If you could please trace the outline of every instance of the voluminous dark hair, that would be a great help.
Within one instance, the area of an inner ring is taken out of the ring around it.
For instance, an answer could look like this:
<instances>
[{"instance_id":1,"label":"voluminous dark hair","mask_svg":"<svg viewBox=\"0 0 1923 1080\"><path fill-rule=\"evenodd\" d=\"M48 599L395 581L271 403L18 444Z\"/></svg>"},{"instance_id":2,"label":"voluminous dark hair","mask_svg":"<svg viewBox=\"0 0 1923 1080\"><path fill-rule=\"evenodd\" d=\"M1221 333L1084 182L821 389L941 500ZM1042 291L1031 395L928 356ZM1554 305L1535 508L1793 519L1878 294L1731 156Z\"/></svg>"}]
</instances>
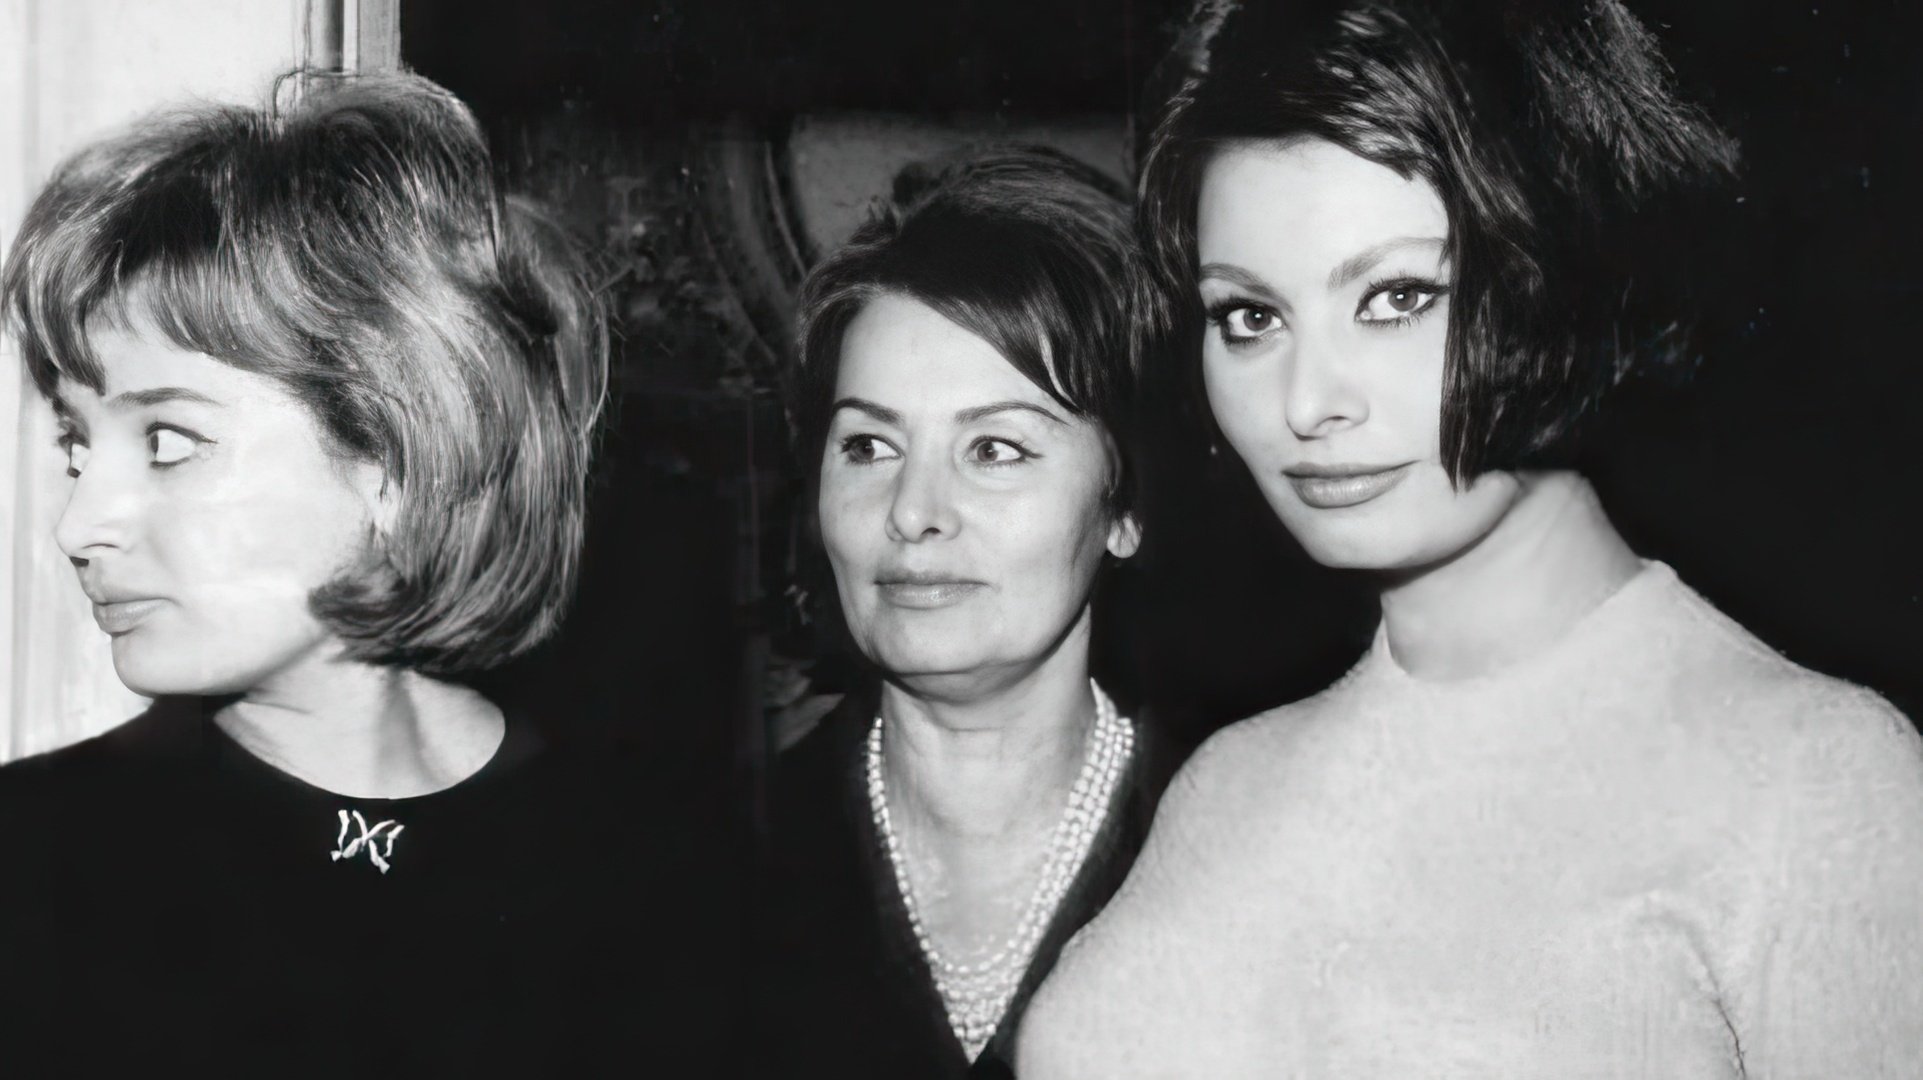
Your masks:
<instances>
[{"instance_id":1,"label":"voluminous dark hair","mask_svg":"<svg viewBox=\"0 0 1923 1080\"><path fill-rule=\"evenodd\" d=\"M527 650L555 629L572 594L583 530L588 456L607 381L607 323L577 247L530 203L503 197L476 118L455 96L413 75L349 76L294 73L276 87L292 103L260 109L212 107L160 116L79 152L60 169L29 210L0 281L0 300L38 390L55 402L63 378L102 392L104 379L88 334L103 325L151 325L179 347L276 380L311 409L336 453L382 465L395 510L360 564L310 597L311 610L343 639L349 658L447 676L487 669Z\"/></svg>"},{"instance_id":2,"label":"voluminous dark hair","mask_svg":"<svg viewBox=\"0 0 1923 1080\"><path fill-rule=\"evenodd\" d=\"M1459 484L1487 470L1567 465L1581 424L1633 368L1655 369L1689 361L1682 276L1687 254L1663 243L1675 212L1735 169L1736 145L1699 110L1677 100L1655 39L1615 0L1366 0L1251 0L1205 6L1200 23L1216 22L1198 66L1171 99L1143 155L1138 218L1152 277L1140 315L1148 349L1197 368L1204 325L1197 295L1196 212L1203 172L1223 146L1319 138L1433 187L1451 222L1447 253L1453 272L1441 425L1441 458Z\"/></svg>"},{"instance_id":3,"label":"voluminous dark hair","mask_svg":"<svg viewBox=\"0 0 1923 1080\"><path fill-rule=\"evenodd\" d=\"M872 299L888 293L914 298L987 342L1022 374L1075 416L1094 420L1109 436L1117 449L1118 467L1109 487L1109 508L1117 517L1133 509L1134 469L1130 466L1133 399L1137 372L1130 316L1133 294L1140 286L1140 262L1122 189L1091 167L1042 147L979 150L942 166L911 165L896 178L892 198L835 253L813 269L799 292L796 421L804 468L818 472L829 427L845 329Z\"/></svg>"}]
</instances>

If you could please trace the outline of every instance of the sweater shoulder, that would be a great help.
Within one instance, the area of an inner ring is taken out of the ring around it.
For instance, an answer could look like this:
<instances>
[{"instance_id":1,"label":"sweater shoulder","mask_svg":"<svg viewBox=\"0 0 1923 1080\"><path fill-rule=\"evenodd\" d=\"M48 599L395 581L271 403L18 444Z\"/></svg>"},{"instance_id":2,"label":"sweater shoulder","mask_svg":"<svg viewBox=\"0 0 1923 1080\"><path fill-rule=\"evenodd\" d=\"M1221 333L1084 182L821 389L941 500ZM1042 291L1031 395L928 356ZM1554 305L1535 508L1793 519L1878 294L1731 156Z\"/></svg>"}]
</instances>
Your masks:
<instances>
[{"instance_id":1,"label":"sweater shoulder","mask_svg":"<svg viewBox=\"0 0 1923 1080\"><path fill-rule=\"evenodd\" d=\"M1645 730L1661 733L1656 744L1691 780L1692 799L1719 804L1723 820L1750 821L1752 839L1769 838L1754 854L1781 865L1785 847L1807 849L1862 830L1874 818L1877 830L1909 832L1923 843L1923 738L1909 719L1875 691L1801 666L1775 650L1678 581L1670 589L1656 634L1662 647L1645 652L1645 677L1634 698L1646 706Z\"/></svg>"},{"instance_id":2,"label":"sweater shoulder","mask_svg":"<svg viewBox=\"0 0 1923 1080\"><path fill-rule=\"evenodd\" d=\"M1916 730L1893 705L1872 690L1801 666L1777 651L1684 584L1676 582L1669 605L1678 629L1663 668L1668 691L1678 700L1679 714L1716 717L1718 728L1738 738L1750 737L1797 747L1809 740L1864 740L1885 745L1915 741Z\"/></svg>"},{"instance_id":3,"label":"sweater shoulder","mask_svg":"<svg viewBox=\"0 0 1923 1080\"><path fill-rule=\"evenodd\" d=\"M1223 836L1235 834L1234 824L1262 818L1270 809L1277 787L1277 777L1302 751L1304 744L1350 716L1358 706L1354 691L1360 675L1368 662L1366 657L1355 669L1325 689L1305 699L1272 708L1223 727L1208 737L1187 759L1169 783L1155 817L1157 830Z\"/></svg>"}]
</instances>

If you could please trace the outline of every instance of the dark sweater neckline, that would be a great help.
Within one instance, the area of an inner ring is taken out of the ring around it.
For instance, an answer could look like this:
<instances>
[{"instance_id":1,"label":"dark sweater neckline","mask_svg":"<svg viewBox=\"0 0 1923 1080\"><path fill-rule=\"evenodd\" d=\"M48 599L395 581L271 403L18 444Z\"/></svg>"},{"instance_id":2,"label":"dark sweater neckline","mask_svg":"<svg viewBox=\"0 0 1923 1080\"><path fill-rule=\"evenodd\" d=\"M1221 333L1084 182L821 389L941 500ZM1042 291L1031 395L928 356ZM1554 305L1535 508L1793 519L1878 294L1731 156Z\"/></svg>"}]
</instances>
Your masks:
<instances>
[{"instance_id":1,"label":"dark sweater neckline","mask_svg":"<svg viewBox=\"0 0 1923 1080\"><path fill-rule=\"evenodd\" d=\"M502 706L505 731L491 756L476 771L453 784L433 792L395 798L358 796L335 792L294 775L251 752L213 721L220 703L205 698L159 698L146 713L106 736L125 750L142 757L193 757L242 789L276 803L381 808L395 811L454 805L482 797L540 753L543 743L536 726L515 710Z\"/></svg>"}]
</instances>

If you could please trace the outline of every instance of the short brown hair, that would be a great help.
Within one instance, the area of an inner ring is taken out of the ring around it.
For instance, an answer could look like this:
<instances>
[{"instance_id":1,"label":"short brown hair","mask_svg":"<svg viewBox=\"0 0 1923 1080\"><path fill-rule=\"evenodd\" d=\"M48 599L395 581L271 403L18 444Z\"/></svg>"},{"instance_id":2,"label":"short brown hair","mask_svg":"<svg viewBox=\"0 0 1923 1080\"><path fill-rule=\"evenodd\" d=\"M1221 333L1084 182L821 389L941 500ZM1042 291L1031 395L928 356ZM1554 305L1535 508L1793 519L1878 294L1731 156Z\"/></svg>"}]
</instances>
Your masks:
<instances>
[{"instance_id":1,"label":"short brown hair","mask_svg":"<svg viewBox=\"0 0 1923 1080\"><path fill-rule=\"evenodd\" d=\"M1132 426L1137 370L1129 308L1142 276L1124 190L1097 170L1057 151L1039 147L971 148L942 162L910 165L897 176L891 198L843 247L812 270L800 291L798 327L800 366L796 420L808 469L818 469L830 419L844 332L872 299L897 293L922 302L993 346L1015 369L1076 416L1091 419L1113 440L1120 461L1108 493L1108 508L1117 518L1133 509Z\"/></svg>"},{"instance_id":2,"label":"short brown hair","mask_svg":"<svg viewBox=\"0 0 1923 1080\"><path fill-rule=\"evenodd\" d=\"M62 377L101 390L103 376L87 340L89 327L143 314L176 345L275 379L307 404L340 454L381 464L397 497L393 521L359 566L315 592L309 606L346 642L348 657L446 676L490 668L526 650L555 630L572 592L582 538L590 445L608 382L606 321L576 245L531 204L502 195L483 135L472 113L447 90L413 75L348 76L295 73L277 86L293 103L262 108L214 107L164 115L71 157L31 205L0 282L0 299L38 390L52 398Z\"/></svg>"}]
</instances>

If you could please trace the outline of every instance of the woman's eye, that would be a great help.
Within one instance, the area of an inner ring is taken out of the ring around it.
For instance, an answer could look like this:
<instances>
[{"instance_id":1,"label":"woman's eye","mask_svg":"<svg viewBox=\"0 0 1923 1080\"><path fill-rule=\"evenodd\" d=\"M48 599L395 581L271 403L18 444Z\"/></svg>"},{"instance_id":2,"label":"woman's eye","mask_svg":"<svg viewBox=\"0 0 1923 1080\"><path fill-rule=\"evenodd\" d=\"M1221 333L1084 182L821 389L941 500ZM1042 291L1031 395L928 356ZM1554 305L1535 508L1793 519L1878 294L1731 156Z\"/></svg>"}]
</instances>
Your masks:
<instances>
[{"instance_id":1,"label":"woman's eye","mask_svg":"<svg viewBox=\"0 0 1923 1080\"><path fill-rule=\"evenodd\" d=\"M1233 343L1252 341L1262 337L1281 325L1280 315L1271 309L1257 305L1241 305L1219 312L1215 318L1224 340Z\"/></svg>"},{"instance_id":2,"label":"woman's eye","mask_svg":"<svg viewBox=\"0 0 1923 1080\"><path fill-rule=\"evenodd\" d=\"M175 465L190 458L198 448L199 442L190 436L171 428L155 427L148 432L147 441L151 464L159 466Z\"/></svg>"},{"instance_id":3,"label":"woman's eye","mask_svg":"<svg viewBox=\"0 0 1923 1080\"><path fill-rule=\"evenodd\" d=\"M1423 313L1438 300L1442 290L1433 286L1426 288L1414 283L1395 283L1374 289L1365 298L1357 316L1359 322L1394 322L1407 320Z\"/></svg>"},{"instance_id":4,"label":"woman's eye","mask_svg":"<svg viewBox=\"0 0 1923 1080\"><path fill-rule=\"evenodd\" d=\"M66 472L69 477L78 477L83 470L90 455L90 446L74 432L66 431L59 436L57 444L64 453L67 460Z\"/></svg>"},{"instance_id":5,"label":"woman's eye","mask_svg":"<svg viewBox=\"0 0 1923 1080\"><path fill-rule=\"evenodd\" d=\"M841 452L848 461L857 464L868 464L900 457L898 453L884 441L872 435L854 435L841 440Z\"/></svg>"},{"instance_id":6,"label":"woman's eye","mask_svg":"<svg viewBox=\"0 0 1923 1080\"><path fill-rule=\"evenodd\" d=\"M1005 440L992 438L979 439L970 449L970 458L978 464L995 465L1011 464L1026 459L1030 456L1014 443Z\"/></svg>"}]
</instances>

